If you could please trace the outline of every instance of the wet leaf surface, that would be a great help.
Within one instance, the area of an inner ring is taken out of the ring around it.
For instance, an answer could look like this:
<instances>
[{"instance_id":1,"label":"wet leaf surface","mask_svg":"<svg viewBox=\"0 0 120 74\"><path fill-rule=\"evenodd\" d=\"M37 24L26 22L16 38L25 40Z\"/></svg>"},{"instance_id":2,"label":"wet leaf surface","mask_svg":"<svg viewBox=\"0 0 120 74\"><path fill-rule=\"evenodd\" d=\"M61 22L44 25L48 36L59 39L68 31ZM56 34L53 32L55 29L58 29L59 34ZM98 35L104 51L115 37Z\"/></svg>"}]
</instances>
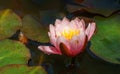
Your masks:
<instances>
[{"instance_id":1,"label":"wet leaf surface","mask_svg":"<svg viewBox=\"0 0 120 74\"><path fill-rule=\"evenodd\" d=\"M119 64L120 64L120 61L118 60L120 57L120 53L119 55L120 51L120 46L119 48L120 44L120 24L119 19L120 21L120 15L115 15L108 18L96 17L95 16L95 20L97 25L97 33L96 33L94 37L93 35L92 41L91 39L92 44L90 49L93 54L94 54L105 61L112 63Z\"/></svg>"},{"instance_id":2,"label":"wet leaf surface","mask_svg":"<svg viewBox=\"0 0 120 74\"><path fill-rule=\"evenodd\" d=\"M15 33L16 33L17 30L21 28L22 24L21 25L21 20L13 11L9 9L4 9L6 10L1 10L0 13L0 40L5 39L10 37Z\"/></svg>"},{"instance_id":3,"label":"wet leaf surface","mask_svg":"<svg viewBox=\"0 0 120 74\"><path fill-rule=\"evenodd\" d=\"M37 21L35 20L36 19L29 15L26 15L23 19L22 23L23 23L22 31L24 35L28 37L29 39L34 40L39 42L42 41L40 42L45 42L49 41L48 35L47 31L48 33L48 27L44 26Z\"/></svg>"},{"instance_id":4,"label":"wet leaf surface","mask_svg":"<svg viewBox=\"0 0 120 74\"><path fill-rule=\"evenodd\" d=\"M0 68L0 74L47 74L45 70L40 66L28 67L30 66L22 65L17 65L13 64L15 65L8 65Z\"/></svg>"},{"instance_id":5,"label":"wet leaf surface","mask_svg":"<svg viewBox=\"0 0 120 74\"><path fill-rule=\"evenodd\" d=\"M1 62L0 67L5 66L11 64L27 64L29 59L30 59L30 53L28 49L29 48L24 47L26 46L21 43L20 42L7 39L5 40L1 40L0 43L0 64Z\"/></svg>"}]
</instances>

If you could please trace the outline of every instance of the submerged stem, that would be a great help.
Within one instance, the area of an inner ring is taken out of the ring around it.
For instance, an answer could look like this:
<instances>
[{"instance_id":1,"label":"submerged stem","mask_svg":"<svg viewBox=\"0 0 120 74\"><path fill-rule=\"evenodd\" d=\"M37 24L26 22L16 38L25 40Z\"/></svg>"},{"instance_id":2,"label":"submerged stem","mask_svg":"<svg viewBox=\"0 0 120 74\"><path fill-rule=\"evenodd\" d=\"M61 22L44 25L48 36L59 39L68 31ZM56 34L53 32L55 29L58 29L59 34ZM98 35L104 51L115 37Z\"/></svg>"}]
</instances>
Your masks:
<instances>
[{"instance_id":1,"label":"submerged stem","mask_svg":"<svg viewBox=\"0 0 120 74\"><path fill-rule=\"evenodd\" d=\"M71 65L75 65L75 63L76 57L72 57L71 64Z\"/></svg>"},{"instance_id":2,"label":"submerged stem","mask_svg":"<svg viewBox=\"0 0 120 74\"><path fill-rule=\"evenodd\" d=\"M68 67L67 74L77 74L76 71L77 73L77 68L76 61L76 57L72 57L70 65Z\"/></svg>"}]
</instances>

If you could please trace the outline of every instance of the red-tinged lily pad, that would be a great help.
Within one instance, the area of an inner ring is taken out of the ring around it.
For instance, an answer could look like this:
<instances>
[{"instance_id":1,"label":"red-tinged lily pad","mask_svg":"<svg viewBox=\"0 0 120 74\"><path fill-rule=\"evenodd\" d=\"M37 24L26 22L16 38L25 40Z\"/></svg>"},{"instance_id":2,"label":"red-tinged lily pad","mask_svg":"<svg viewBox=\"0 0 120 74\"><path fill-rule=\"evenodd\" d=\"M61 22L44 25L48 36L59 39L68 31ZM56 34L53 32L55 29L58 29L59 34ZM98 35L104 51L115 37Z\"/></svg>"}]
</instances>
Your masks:
<instances>
[{"instance_id":1,"label":"red-tinged lily pad","mask_svg":"<svg viewBox=\"0 0 120 74\"><path fill-rule=\"evenodd\" d=\"M120 64L120 15L115 15L113 16L112 16L108 18L99 17L95 17L95 19L97 26L97 31L95 35L93 36L92 41L91 39L92 44L90 49L92 53L96 55L98 57L104 60L105 61L112 63L119 64Z\"/></svg>"},{"instance_id":2,"label":"red-tinged lily pad","mask_svg":"<svg viewBox=\"0 0 120 74\"><path fill-rule=\"evenodd\" d=\"M25 45L18 41L8 40L10 39L4 39L6 40L1 40L0 43L0 67L5 66L11 64L27 64L29 59L30 59L30 54L29 50Z\"/></svg>"},{"instance_id":3,"label":"red-tinged lily pad","mask_svg":"<svg viewBox=\"0 0 120 74\"><path fill-rule=\"evenodd\" d=\"M42 67L38 66L30 67L26 65L19 65L13 64L15 65L8 65L0 68L0 74L47 74L47 73Z\"/></svg>"},{"instance_id":4,"label":"red-tinged lily pad","mask_svg":"<svg viewBox=\"0 0 120 74\"><path fill-rule=\"evenodd\" d=\"M29 39L34 40L40 42L40 41L45 42L49 40L48 35L47 31L48 33L48 27L41 25L37 20L36 22L35 18L31 17L33 16L27 15L23 18L22 24L23 22L23 26L21 30L22 30L23 34L29 38Z\"/></svg>"},{"instance_id":5,"label":"red-tinged lily pad","mask_svg":"<svg viewBox=\"0 0 120 74\"><path fill-rule=\"evenodd\" d=\"M93 13L97 14L95 13L100 14L106 16L106 17L119 10L120 10L120 4L119 0L85 0L81 2L77 1L72 1L77 4L75 5L67 5L67 7L70 12L74 12L79 10L83 10L83 9L89 12Z\"/></svg>"},{"instance_id":6,"label":"red-tinged lily pad","mask_svg":"<svg viewBox=\"0 0 120 74\"><path fill-rule=\"evenodd\" d=\"M1 10L0 13L0 40L5 39L10 37L14 34L15 34L17 30L21 28L22 24L21 25L21 20L13 11L9 9L4 9L6 10Z\"/></svg>"}]
</instances>

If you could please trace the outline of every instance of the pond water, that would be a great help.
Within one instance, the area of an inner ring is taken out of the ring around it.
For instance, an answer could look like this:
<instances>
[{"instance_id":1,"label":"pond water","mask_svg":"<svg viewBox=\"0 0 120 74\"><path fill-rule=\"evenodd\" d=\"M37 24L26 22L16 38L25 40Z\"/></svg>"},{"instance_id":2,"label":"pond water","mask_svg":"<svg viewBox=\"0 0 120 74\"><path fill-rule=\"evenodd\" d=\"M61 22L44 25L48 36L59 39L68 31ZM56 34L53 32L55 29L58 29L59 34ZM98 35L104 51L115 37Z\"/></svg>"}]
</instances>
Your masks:
<instances>
[{"instance_id":1,"label":"pond water","mask_svg":"<svg viewBox=\"0 0 120 74\"><path fill-rule=\"evenodd\" d=\"M38 19L35 19L45 25L52 23L55 21L55 18L61 18L65 16L68 13L64 6L65 6L63 0L1 0L0 3L0 9L4 9L7 8L11 9L17 13L20 17L23 17L28 14L33 16ZM77 61L76 59L77 66L72 70L77 73L75 73L76 74L120 74L120 65L113 64L100 60L97 59L91 56L88 52L89 51L85 51L82 55L77 56ZM73 71L71 70L69 71L67 66L69 63L71 58L67 57L62 55L63 56L55 55L46 55L42 53L43 52L37 50L36 52L34 48L33 47L32 52L35 55L32 55L32 58L37 58L33 60L36 64L33 65L37 65L38 61L38 60L40 57L42 55L44 59L41 60L43 61L42 65L47 65L48 71L51 74L52 74L53 71L53 74L74 74L74 73L69 73Z\"/></svg>"}]
</instances>

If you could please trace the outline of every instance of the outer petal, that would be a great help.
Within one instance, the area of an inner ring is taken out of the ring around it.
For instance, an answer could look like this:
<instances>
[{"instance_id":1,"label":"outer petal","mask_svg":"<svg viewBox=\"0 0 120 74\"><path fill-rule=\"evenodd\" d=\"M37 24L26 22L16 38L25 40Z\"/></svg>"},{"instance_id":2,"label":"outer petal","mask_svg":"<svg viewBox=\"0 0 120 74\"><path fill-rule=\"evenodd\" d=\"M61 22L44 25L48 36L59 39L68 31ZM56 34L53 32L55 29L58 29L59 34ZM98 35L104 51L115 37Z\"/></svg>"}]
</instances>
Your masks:
<instances>
[{"instance_id":1,"label":"outer petal","mask_svg":"<svg viewBox=\"0 0 120 74\"><path fill-rule=\"evenodd\" d=\"M74 36L70 42L71 46L71 52L73 53L72 56L76 56L77 55L83 51L85 46L87 42L86 41L86 36L85 32L81 32L79 36Z\"/></svg>"},{"instance_id":2,"label":"outer petal","mask_svg":"<svg viewBox=\"0 0 120 74\"><path fill-rule=\"evenodd\" d=\"M58 19L56 19L55 24L55 25L59 24L60 25L62 21Z\"/></svg>"},{"instance_id":3,"label":"outer petal","mask_svg":"<svg viewBox=\"0 0 120 74\"><path fill-rule=\"evenodd\" d=\"M69 25L69 21L70 23L69 18L68 20L65 16L62 21L62 25Z\"/></svg>"},{"instance_id":4,"label":"outer petal","mask_svg":"<svg viewBox=\"0 0 120 74\"><path fill-rule=\"evenodd\" d=\"M55 36L55 28L51 23L49 26L50 34L54 36Z\"/></svg>"},{"instance_id":5,"label":"outer petal","mask_svg":"<svg viewBox=\"0 0 120 74\"><path fill-rule=\"evenodd\" d=\"M94 33L94 32L96 28L96 24L94 23L89 23L88 27L86 29L86 34L88 38L88 42L89 41Z\"/></svg>"},{"instance_id":6,"label":"outer petal","mask_svg":"<svg viewBox=\"0 0 120 74\"><path fill-rule=\"evenodd\" d=\"M61 54L61 52L57 52L56 50L57 49L51 46L38 46L38 49L42 51L47 54Z\"/></svg>"},{"instance_id":7,"label":"outer petal","mask_svg":"<svg viewBox=\"0 0 120 74\"><path fill-rule=\"evenodd\" d=\"M56 45L56 39L55 34L56 36L55 32L55 28L51 23L49 27L50 28L50 32L48 32L48 34L50 38L50 42L54 45Z\"/></svg>"},{"instance_id":8,"label":"outer petal","mask_svg":"<svg viewBox=\"0 0 120 74\"><path fill-rule=\"evenodd\" d=\"M57 46L58 49L59 47L59 51L60 49L62 53L68 56L71 56L72 52L70 50L70 46L69 41L68 41L63 37L59 37L57 41L58 48Z\"/></svg>"},{"instance_id":9,"label":"outer petal","mask_svg":"<svg viewBox=\"0 0 120 74\"><path fill-rule=\"evenodd\" d=\"M68 19L65 17L64 17L62 21L58 20L56 20L55 24L55 28L56 34L57 36L61 36L61 32L65 29L62 29L68 27L69 23L70 23Z\"/></svg>"},{"instance_id":10,"label":"outer petal","mask_svg":"<svg viewBox=\"0 0 120 74\"><path fill-rule=\"evenodd\" d=\"M72 20L69 24L70 28L73 29L71 28L76 29L78 28L77 23L76 21Z\"/></svg>"},{"instance_id":11,"label":"outer petal","mask_svg":"<svg viewBox=\"0 0 120 74\"><path fill-rule=\"evenodd\" d=\"M56 19L55 24L55 31L61 30L59 28L61 27L62 21L58 19Z\"/></svg>"},{"instance_id":12,"label":"outer petal","mask_svg":"<svg viewBox=\"0 0 120 74\"><path fill-rule=\"evenodd\" d=\"M82 18L81 21L78 23L82 23L82 26L84 30L85 28L85 22Z\"/></svg>"},{"instance_id":13,"label":"outer petal","mask_svg":"<svg viewBox=\"0 0 120 74\"><path fill-rule=\"evenodd\" d=\"M79 18L75 18L74 21L76 24L74 24L78 27L76 28L81 28L85 29L85 23L83 19L80 20Z\"/></svg>"}]
</instances>

